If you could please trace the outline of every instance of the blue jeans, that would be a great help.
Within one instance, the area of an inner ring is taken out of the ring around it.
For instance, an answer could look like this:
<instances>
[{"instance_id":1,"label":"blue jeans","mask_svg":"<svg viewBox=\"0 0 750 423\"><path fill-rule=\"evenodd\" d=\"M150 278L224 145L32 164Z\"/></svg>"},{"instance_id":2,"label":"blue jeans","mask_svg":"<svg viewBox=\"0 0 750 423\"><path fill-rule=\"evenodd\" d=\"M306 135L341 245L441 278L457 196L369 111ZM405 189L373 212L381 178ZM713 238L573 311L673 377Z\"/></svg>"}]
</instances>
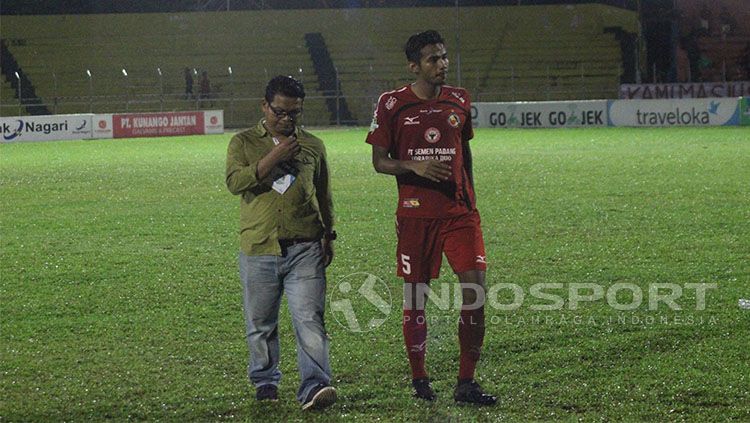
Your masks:
<instances>
[{"instance_id":1,"label":"blue jeans","mask_svg":"<svg viewBox=\"0 0 750 423\"><path fill-rule=\"evenodd\" d=\"M296 337L298 369L302 380L296 397L301 403L317 384L329 385L331 378L329 363L329 343L324 324L324 314L326 287L324 255L320 242L307 242L292 245L285 249L282 256L248 256L241 252L239 256L240 274L243 287L244 311L246 326L246 336L250 354L248 373L251 382L257 387L267 384L278 385L282 375L278 367L279 357L278 317L282 293L286 294Z\"/></svg>"}]
</instances>

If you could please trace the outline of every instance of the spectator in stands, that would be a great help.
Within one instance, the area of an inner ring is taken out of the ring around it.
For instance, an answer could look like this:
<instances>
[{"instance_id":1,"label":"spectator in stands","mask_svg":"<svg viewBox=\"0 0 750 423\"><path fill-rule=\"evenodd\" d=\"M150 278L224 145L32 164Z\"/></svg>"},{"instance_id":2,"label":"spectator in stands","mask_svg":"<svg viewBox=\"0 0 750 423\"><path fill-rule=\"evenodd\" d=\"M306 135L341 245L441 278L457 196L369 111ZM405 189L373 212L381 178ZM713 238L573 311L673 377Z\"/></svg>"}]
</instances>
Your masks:
<instances>
[{"instance_id":1,"label":"spectator in stands","mask_svg":"<svg viewBox=\"0 0 750 423\"><path fill-rule=\"evenodd\" d=\"M698 34L695 30L682 39L682 45L686 52L689 62L689 82L698 81L700 74L700 66L701 54L697 38Z\"/></svg>"},{"instance_id":2,"label":"spectator in stands","mask_svg":"<svg viewBox=\"0 0 750 423\"><path fill-rule=\"evenodd\" d=\"M744 74L744 78L750 79L750 42L747 42L745 47L742 53L738 59L738 64L740 68Z\"/></svg>"},{"instance_id":3,"label":"spectator in stands","mask_svg":"<svg viewBox=\"0 0 750 423\"><path fill-rule=\"evenodd\" d=\"M712 12L710 8L706 2L704 2L699 16L700 24L700 31L701 35L710 35L710 23L712 16Z\"/></svg>"},{"instance_id":4,"label":"spectator in stands","mask_svg":"<svg viewBox=\"0 0 750 423\"><path fill-rule=\"evenodd\" d=\"M199 93L199 97L202 101L201 104L205 100L209 99L211 94L211 84L206 69L202 73L200 82Z\"/></svg>"},{"instance_id":5,"label":"spectator in stands","mask_svg":"<svg viewBox=\"0 0 750 423\"><path fill-rule=\"evenodd\" d=\"M733 35L736 25L736 21L725 5L719 15L719 19L721 35L724 40L727 36Z\"/></svg>"},{"instance_id":6,"label":"spectator in stands","mask_svg":"<svg viewBox=\"0 0 750 423\"><path fill-rule=\"evenodd\" d=\"M200 83L200 88L199 95L200 93L200 98L205 99L210 97L211 88L211 84L208 75L207 71L203 70L202 73Z\"/></svg>"},{"instance_id":7,"label":"spectator in stands","mask_svg":"<svg viewBox=\"0 0 750 423\"><path fill-rule=\"evenodd\" d=\"M700 80L704 82L710 82L714 80L714 63L712 59L705 53L701 52L700 58L698 64L699 64Z\"/></svg>"},{"instance_id":8,"label":"spectator in stands","mask_svg":"<svg viewBox=\"0 0 750 423\"><path fill-rule=\"evenodd\" d=\"M691 78L690 61L688 53L685 47L685 41L681 40L678 44L676 48L675 57L676 71L677 77L677 82L689 82Z\"/></svg>"},{"instance_id":9,"label":"spectator in stands","mask_svg":"<svg viewBox=\"0 0 750 423\"><path fill-rule=\"evenodd\" d=\"M185 86L185 92L184 97L186 100L194 97L193 92L193 78L191 70L186 66L184 70Z\"/></svg>"}]
</instances>

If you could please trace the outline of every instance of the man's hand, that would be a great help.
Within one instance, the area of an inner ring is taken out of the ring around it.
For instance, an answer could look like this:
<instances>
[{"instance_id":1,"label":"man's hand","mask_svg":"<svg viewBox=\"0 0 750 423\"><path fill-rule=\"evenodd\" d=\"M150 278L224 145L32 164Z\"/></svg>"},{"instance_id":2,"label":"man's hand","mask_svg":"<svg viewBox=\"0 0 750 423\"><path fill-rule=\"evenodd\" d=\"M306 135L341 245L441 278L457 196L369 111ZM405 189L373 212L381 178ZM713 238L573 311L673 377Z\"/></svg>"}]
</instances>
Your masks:
<instances>
[{"instance_id":1,"label":"man's hand","mask_svg":"<svg viewBox=\"0 0 750 423\"><path fill-rule=\"evenodd\" d=\"M258 163L256 171L256 178L260 180L264 179L271 173L272 169L280 163L293 159L301 150L299 143L294 135L288 136L290 137L281 136L273 138L279 142L272 148L270 152L263 157Z\"/></svg>"},{"instance_id":2,"label":"man's hand","mask_svg":"<svg viewBox=\"0 0 750 423\"><path fill-rule=\"evenodd\" d=\"M324 256L324 266L327 267L331 264L334 254L333 244L333 240L329 240L325 238L321 239Z\"/></svg>"},{"instance_id":3,"label":"man's hand","mask_svg":"<svg viewBox=\"0 0 750 423\"><path fill-rule=\"evenodd\" d=\"M451 175L451 166L445 163L435 160L423 160L421 161L409 161L408 163L411 171L418 175L433 181L436 182L441 182L447 180Z\"/></svg>"},{"instance_id":4,"label":"man's hand","mask_svg":"<svg viewBox=\"0 0 750 423\"><path fill-rule=\"evenodd\" d=\"M295 136L293 135L288 137L282 136L274 138L279 142L273 149L271 153L277 163L287 161L292 159L300 152L301 148Z\"/></svg>"}]
</instances>

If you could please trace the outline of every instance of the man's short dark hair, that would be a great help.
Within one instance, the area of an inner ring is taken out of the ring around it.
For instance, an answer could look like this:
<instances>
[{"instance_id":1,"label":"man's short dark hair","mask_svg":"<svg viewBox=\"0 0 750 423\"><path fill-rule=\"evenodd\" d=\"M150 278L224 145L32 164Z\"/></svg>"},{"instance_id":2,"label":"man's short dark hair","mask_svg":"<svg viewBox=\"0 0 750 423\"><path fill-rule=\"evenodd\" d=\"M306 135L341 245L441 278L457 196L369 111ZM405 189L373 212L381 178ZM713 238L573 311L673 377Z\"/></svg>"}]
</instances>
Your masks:
<instances>
[{"instance_id":1,"label":"man's short dark hair","mask_svg":"<svg viewBox=\"0 0 750 423\"><path fill-rule=\"evenodd\" d=\"M434 30L428 30L411 36L407 42L404 49L408 62L420 63L421 59L421 51L425 46L435 44L444 44L444 40L438 32Z\"/></svg>"},{"instance_id":2,"label":"man's short dark hair","mask_svg":"<svg viewBox=\"0 0 750 423\"><path fill-rule=\"evenodd\" d=\"M301 82L290 76L278 75L269 81L266 87L265 98L268 103L272 102L276 94L292 98L304 99L305 95L303 84Z\"/></svg>"}]
</instances>

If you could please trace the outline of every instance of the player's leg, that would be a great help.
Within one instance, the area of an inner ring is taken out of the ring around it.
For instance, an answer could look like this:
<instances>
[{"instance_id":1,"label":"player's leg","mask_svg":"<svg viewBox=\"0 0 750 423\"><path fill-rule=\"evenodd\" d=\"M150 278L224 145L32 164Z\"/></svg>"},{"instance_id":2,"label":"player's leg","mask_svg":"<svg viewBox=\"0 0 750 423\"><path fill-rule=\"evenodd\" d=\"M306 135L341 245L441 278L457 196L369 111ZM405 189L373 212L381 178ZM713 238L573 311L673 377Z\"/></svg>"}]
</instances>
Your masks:
<instances>
[{"instance_id":1,"label":"player's leg","mask_svg":"<svg viewBox=\"0 0 750 423\"><path fill-rule=\"evenodd\" d=\"M407 355L411 369L413 386L417 397L428 400L435 400L435 395L429 383L429 379L425 364L427 344L427 325L425 312L426 298L426 289L430 279L436 277L439 270L441 255L440 246L437 242L437 232L431 229L434 225L434 221L422 219L398 218L397 223L398 244L397 251L398 275L404 278L404 295L402 328Z\"/></svg>"},{"instance_id":2,"label":"player's leg","mask_svg":"<svg viewBox=\"0 0 750 423\"><path fill-rule=\"evenodd\" d=\"M425 363L427 344L427 325L425 311L425 291L429 281L421 283L411 283L404 281L404 300L402 330L408 358L412 374L412 385L414 389L414 396L430 401L436 400L436 396L431 386Z\"/></svg>"},{"instance_id":3,"label":"player's leg","mask_svg":"<svg viewBox=\"0 0 750 423\"><path fill-rule=\"evenodd\" d=\"M474 379L474 375L477 363L479 359L485 334L485 326L484 305L486 297L485 276L485 271L479 270L469 270L458 274L458 278L462 288L463 303L460 317L458 330L460 347L459 374L454 396L455 401L484 405L494 405L497 400L495 396L485 393Z\"/></svg>"},{"instance_id":4,"label":"player's leg","mask_svg":"<svg viewBox=\"0 0 750 423\"><path fill-rule=\"evenodd\" d=\"M461 287L463 304L460 313L458 332L460 347L459 372L458 380L468 380L474 378L475 369L481 353L485 332L484 302L486 297L485 278L485 271L479 270L469 270L457 274Z\"/></svg>"},{"instance_id":5,"label":"player's leg","mask_svg":"<svg viewBox=\"0 0 750 423\"><path fill-rule=\"evenodd\" d=\"M458 401L488 405L496 403L495 397L483 393L473 378L484 340L485 328L484 306L486 298L485 273L486 269L486 256L480 223L479 213L475 212L450 221L443 229L445 253L459 280L462 290L462 302L458 330L460 349L458 382L454 398Z\"/></svg>"},{"instance_id":6,"label":"player's leg","mask_svg":"<svg viewBox=\"0 0 750 423\"><path fill-rule=\"evenodd\" d=\"M278 368L279 356L278 315L282 289L277 273L276 256L250 256L240 253L239 259L241 280L243 287L243 306L246 325L246 338L249 350L248 377L258 390L256 396L258 400L276 400L276 388L281 378L281 373Z\"/></svg>"}]
</instances>

